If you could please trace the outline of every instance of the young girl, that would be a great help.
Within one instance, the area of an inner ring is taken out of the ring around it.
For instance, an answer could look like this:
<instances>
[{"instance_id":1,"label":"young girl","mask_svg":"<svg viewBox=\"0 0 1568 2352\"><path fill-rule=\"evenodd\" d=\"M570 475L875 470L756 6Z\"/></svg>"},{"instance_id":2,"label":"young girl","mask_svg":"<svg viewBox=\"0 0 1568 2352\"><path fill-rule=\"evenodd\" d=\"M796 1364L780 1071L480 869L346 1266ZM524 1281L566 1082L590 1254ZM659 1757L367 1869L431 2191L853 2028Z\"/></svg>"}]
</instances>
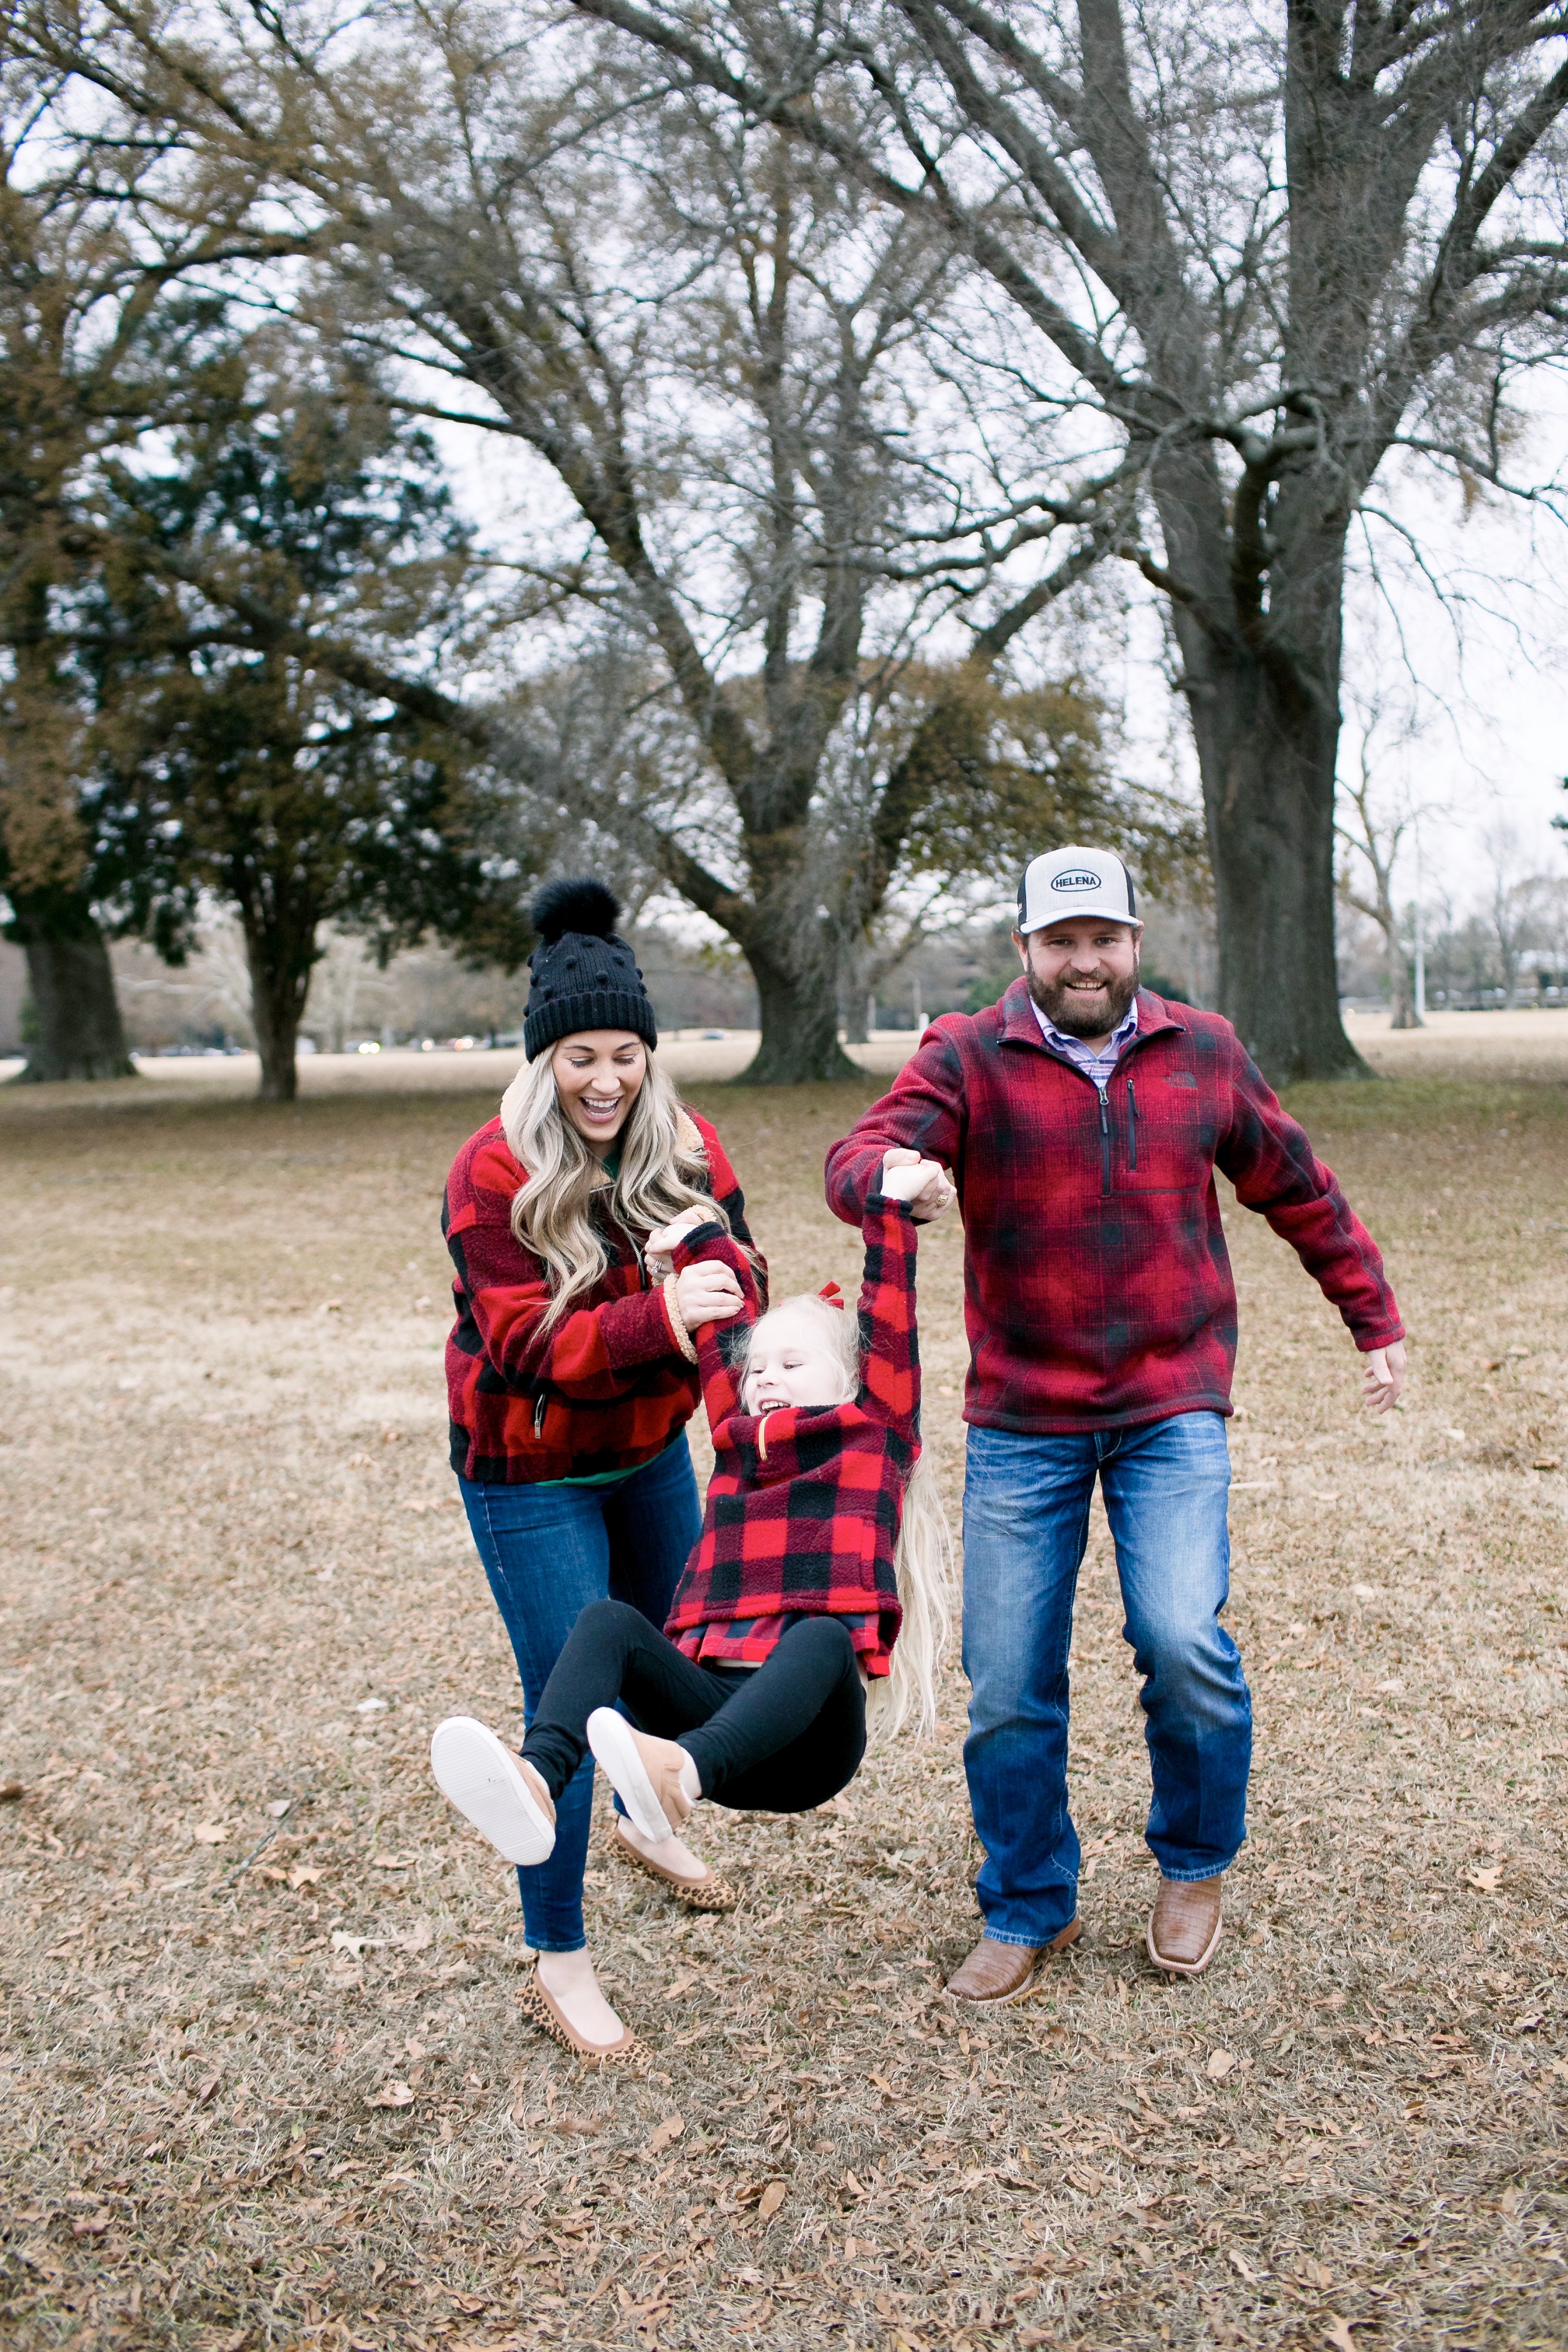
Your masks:
<instances>
[{"instance_id":1,"label":"young girl","mask_svg":"<svg viewBox=\"0 0 1568 2352\"><path fill-rule=\"evenodd\" d=\"M690 1264L723 1264L739 1282L745 1305L732 1325L705 1324L694 1344L716 1453L700 1538L678 1587L663 1636L632 1608L606 1600L584 1609L553 1668L519 1757L482 1724L456 1717L437 1728L432 1765L442 1790L510 1862L536 1864L552 1851L556 1802L590 1749L645 1837L671 1838L705 1797L732 1809L797 1812L823 1804L853 1779L866 1748L868 1692L874 1729L891 1735L911 1713L923 1729L934 1719L934 1670L948 1627L946 1524L919 1442L919 1372L914 1300L916 1228L910 1204L942 1171L890 1153L863 1220L867 1255L857 1328L835 1296L795 1297L762 1317L747 1252L698 1207L649 1238L671 1261L670 1285ZM559 2042L587 2055L544 1990L536 1985L528 2007Z\"/></svg>"}]
</instances>

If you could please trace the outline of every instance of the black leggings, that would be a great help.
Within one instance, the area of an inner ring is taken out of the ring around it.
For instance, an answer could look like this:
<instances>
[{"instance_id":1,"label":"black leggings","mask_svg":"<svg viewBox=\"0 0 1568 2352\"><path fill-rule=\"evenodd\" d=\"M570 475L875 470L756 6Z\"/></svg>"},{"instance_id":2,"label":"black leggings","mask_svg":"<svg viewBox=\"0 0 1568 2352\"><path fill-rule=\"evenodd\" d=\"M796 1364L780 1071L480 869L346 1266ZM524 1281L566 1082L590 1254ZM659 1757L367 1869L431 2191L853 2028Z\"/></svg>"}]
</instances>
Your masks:
<instances>
[{"instance_id":1,"label":"black leggings","mask_svg":"<svg viewBox=\"0 0 1568 2352\"><path fill-rule=\"evenodd\" d=\"M826 1801L853 1779L866 1748L865 1697L848 1631L831 1616L806 1618L787 1628L769 1658L755 1669L696 1664L628 1604L605 1599L583 1609L552 1671L521 1750L558 1801L586 1754L587 1716L619 1700L637 1728L659 1738L677 1739L696 1762L703 1795L729 1808L784 1812L805 1811Z\"/></svg>"}]
</instances>

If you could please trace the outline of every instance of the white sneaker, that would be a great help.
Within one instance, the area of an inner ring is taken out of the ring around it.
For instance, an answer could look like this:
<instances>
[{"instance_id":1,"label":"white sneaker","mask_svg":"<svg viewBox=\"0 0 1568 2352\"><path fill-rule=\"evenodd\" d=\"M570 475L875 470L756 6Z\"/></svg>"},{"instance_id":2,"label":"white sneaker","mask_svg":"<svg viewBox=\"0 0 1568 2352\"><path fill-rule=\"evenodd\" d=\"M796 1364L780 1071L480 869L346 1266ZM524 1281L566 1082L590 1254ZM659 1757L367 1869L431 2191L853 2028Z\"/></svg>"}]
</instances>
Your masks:
<instances>
[{"instance_id":1,"label":"white sneaker","mask_svg":"<svg viewBox=\"0 0 1568 2352\"><path fill-rule=\"evenodd\" d=\"M635 1827L651 1841L661 1843L672 1836L689 1819L694 1803L689 1789L681 1785L683 1775L695 1785L695 1767L684 1750L674 1744L640 1734L615 1709L599 1707L589 1715L585 1731L592 1753L605 1772Z\"/></svg>"},{"instance_id":2,"label":"white sneaker","mask_svg":"<svg viewBox=\"0 0 1568 2352\"><path fill-rule=\"evenodd\" d=\"M510 1864L533 1866L549 1858L555 1842L554 1808L542 1784L497 1735L475 1719L460 1716L442 1721L432 1737L431 1759L433 1773L444 1794Z\"/></svg>"}]
</instances>

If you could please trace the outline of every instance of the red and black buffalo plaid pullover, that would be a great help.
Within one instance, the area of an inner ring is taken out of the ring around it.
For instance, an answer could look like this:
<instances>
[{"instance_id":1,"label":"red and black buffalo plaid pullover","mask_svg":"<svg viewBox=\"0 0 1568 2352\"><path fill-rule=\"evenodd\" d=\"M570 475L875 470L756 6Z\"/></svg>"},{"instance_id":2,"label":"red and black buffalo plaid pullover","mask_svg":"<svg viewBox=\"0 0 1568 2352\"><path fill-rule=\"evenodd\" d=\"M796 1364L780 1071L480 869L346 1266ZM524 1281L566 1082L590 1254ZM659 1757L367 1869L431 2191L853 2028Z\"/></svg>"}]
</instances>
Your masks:
<instances>
[{"instance_id":1,"label":"red and black buffalo plaid pullover","mask_svg":"<svg viewBox=\"0 0 1568 2352\"><path fill-rule=\"evenodd\" d=\"M916 1230L909 1206L876 1195L864 1211L866 1261L858 1309L861 1381L855 1401L826 1409L789 1408L755 1417L740 1411L735 1372L759 1306L743 1254L716 1227L697 1228L676 1254L676 1266L708 1258L731 1265L747 1299L742 1314L725 1326L708 1324L696 1337L715 1455L700 1540L677 1588L665 1630L689 1656L700 1654L704 1626L757 1620L743 1654L760 1663L795 1614L833 1614L847 1619L860 1661L871 1675L886 1675L901 1619L893 1566L905 1489L919 1450L920 1380L914 1293Z\"/></svg>"},{"instance_id":2,"label":"red and black buffalo plaid pullover","mask_svg":"<svg viewBox=\"0 0 1568 2352\"><path fill-rule=\"evenodd\" d=\"M543 1263L513 1237L510 1205L527 1173L512 1154L497 1117L465 1143L451 1167L443 1201L443 1229L457 1273L453 1289L458 1317L446 1348L453 1465L461 1476L486 1483L531 1483L637 1467L658 1455L691 1417L699 1399L698 1373L681 1354L666 1312L661 1286L649 1283L638 1236L614 1222L609 1180L594 1197L592 1214L610 1253L607 1269L594 1288L547 1332L542 1328L552 1293ZM742 1241L750 1244L742 1194L713 1128L693 1112L682 1141L704 1153L710 1190Z\"/></svg>"},{"instance_id":3,"label":"red and black buffalo plaid pullover","mask_svg":"<svg viewBox=\"0 0 1568 2352\"><path fill-rule=\"evenodd\" d=\"M827 1202L845 1222L858 1222L888 1149L908 1146L949 1166L959 1191L965 1232L965 1320L971 1352L963 1418L976 1425L1027 1433L1072 1433L1204 1410L1229 1413L1237 1307L1214 1179L1215 1167L1293 1247L1364 1351L1401 1339L1404 1328L1376 1248L1300 1126L1288 1116L1226 1019L1140 991L1137 1025L1102 1093L1090 1077L1047 1045L1022 976L990 1010L940 1017L889 1090L827 1154Z\"/></svg>"}]
</instances>

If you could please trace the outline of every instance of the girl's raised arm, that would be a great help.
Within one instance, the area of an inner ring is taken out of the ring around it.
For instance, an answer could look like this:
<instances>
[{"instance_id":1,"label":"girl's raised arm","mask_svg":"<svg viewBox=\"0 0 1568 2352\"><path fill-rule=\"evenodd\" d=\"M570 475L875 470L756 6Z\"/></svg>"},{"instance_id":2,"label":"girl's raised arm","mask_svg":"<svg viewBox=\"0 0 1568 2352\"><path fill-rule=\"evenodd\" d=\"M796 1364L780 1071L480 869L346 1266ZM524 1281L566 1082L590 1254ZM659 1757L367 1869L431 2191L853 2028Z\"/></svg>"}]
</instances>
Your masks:
<instances>
[{"instance_id":1,"label":"girl's raised arm","mask_svg":"<svg viewBox=\"0 0 1568 2352\"><path fill-rule=\"evenodd\" d=\"M707 1222L680 1234L671 1231L669 1253L677 1277L686 1266L702 1263L723 1264L736 1276L743 1301L740 1313L723 1324L710 1321L692 1333L710 1427L715 1430L738 1408L738 1385L730 1365L742 1348L740 1338L757 1321L762 1309L756 1269L744 1248L718 1224ZM736 1339L726 1339L723 1334L736 1333Z\"/></svg>"},{"instance_id":2,"label":"girl's raised arm","mask_svg":"<svg viewBox=\"0 0 1568 2352\"><path fill-rule=\"evenodd\" d=\"M915 1298L917 1227L909 1201L890 1197L879 1187L868 1200L861 1224L867 1251L858 1314L864 1407L890 1424L911 1444L918 1444L921 1386Z\"/></svg>"}]
</instances>

